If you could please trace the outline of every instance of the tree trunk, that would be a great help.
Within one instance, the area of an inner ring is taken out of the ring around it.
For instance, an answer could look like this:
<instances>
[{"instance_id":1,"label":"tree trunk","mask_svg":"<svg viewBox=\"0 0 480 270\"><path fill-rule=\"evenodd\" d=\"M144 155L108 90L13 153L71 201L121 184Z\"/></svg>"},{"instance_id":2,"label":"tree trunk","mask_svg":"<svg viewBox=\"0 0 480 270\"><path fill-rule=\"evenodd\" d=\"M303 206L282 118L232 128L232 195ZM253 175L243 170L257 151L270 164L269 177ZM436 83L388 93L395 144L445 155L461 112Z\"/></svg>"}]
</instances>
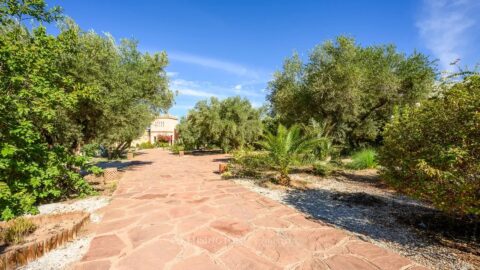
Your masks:
<instances>
[{"instance_id":1,"label":"tree trunk","mask_svg":"<svg viewBox=\"0 0 480 270\"><path fill-rule=\"evenodd\" d=\"M289 178L288 174L280 174L279 178L278 180L280 185L286 186L290 186L290 176Z\"/></svg>"}]
</instances>

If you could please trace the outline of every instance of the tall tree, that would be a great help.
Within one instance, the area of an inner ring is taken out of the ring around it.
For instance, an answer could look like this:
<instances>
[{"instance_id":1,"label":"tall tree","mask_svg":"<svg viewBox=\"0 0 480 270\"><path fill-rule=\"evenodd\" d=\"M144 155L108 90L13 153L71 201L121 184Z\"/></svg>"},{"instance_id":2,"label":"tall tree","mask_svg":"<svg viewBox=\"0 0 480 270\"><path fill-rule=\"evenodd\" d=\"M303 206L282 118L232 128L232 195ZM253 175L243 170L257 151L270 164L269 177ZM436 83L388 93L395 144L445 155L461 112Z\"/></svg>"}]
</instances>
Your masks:
<instances>
[{"instance_id":1,"label":"tall tree","mask_svg":"<svg viewBox=\"0 0 480 270\"><path fill-rule=\"evenodd\" d=\"M84 143L99 142L114 150L119 150L144 131L153 115L168 108L173 100L173 94L168 88L164 69L168 61L165 53L151 55L138 52L135 41L125 40L118 46L110 36L101 36L93 32L83 32L70 20L65 21L60 34L56 36L47 34L45 27L41 26L30 29L21 23L24 17L50 22L61 16L58 8L48 9L43 0L9 0L0 2L0 213L2 219L8 219L18 214L35 212L38 203L90 192L91 189L78 172L87 165L85 159L75 154Z\"/></svg>"},{"instance_id":2,"label":"tall tree","mask_svg":"<svg viewBox=\"0 0 480 270\"><path fill-rule=\"evenodd\" d=\"M353 39L341 36L334 41L329 41L315 48L310 55L309 61L304 65L296 54L285 61L283 70L275 73L274 78L269 85L270 92L268 96L272 109L272 113L279 117L281 122L290 125L299 122L307 124L312 118L333 127L331 134L337 144L341 144L349 148L376 141L386 122L392 114L393 109L396 105L413 104L426 97L432 89L435 77L435 69L431 61L425 56L416 52L408 56L397 52L393 45L361 47Z\"/></svg>"},{"instance_id":3,"label":"tall tree","mask_svg":"<svg viewBox=\"0 0 480 270\"><path fill-rule=\"evenodd\" d=\"M165 70L168 60L165 52L159 53L153 55L140 53L137 48L137 42L132 40L123 40L118 46L110 35L101 36L93 32L83 32L72 22L68 22L58 37L61 43L65 45L59 61L65 76L83 88L77 88L76 105L72 110L65 111L64 118L59 119L60 124L68 123L70 128L64 127L57 137L63 144L67 144L73 149L78 150L85 143L97 142L103 144L114 153L119 153L130 145L131 141L141 135L149 124L155 114L161 111L166 111L171 105L173 101L173 94L168 88L168 82Z\"/></svg>"},{"instance_id":4,"label":"tall tree","mask_svg":"<svg viewBox=\"0 0 480 270\"><path fill-rule=\"evenodd\" d=\"M216 98L212 98L208 100L199 101L196 105L194 109L190 110L186 118L181 119L179 129L182 142L189 148L212 147L219 147L226 151L250 145L258 139L262 131L261 114L261 110L253 108L248 100L237 97L231 97L221 101Z\"/></svg>"}]
</instances>

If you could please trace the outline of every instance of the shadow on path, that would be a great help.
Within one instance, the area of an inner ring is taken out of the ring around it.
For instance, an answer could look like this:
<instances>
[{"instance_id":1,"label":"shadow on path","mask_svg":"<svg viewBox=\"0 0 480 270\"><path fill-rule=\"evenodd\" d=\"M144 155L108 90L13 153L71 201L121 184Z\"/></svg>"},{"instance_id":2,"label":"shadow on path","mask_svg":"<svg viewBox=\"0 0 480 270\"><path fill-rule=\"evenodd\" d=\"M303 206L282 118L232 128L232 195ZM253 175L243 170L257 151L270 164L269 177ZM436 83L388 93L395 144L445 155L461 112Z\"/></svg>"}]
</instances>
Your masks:
<instances>
[{"instance_id":1,"label":"shadow on path","mask_svg":"<svg viewBox=\"0 0 480 270\"><path fill-rule=\"evenodd\" d=\"M154 162L148 161L142 161L133 160L129 161L109 161L99 162L95 164L97 166L103 169L112 168L116 168L119 170L125 169L126 167L133 166L138 166L149 165L153 163Z\"/></svg>"},{"instance_id":2,"label":"shadow on path","mask_svg":"<svg viewBox=\"0 0 480 270\"><path fill-rule=\"evenodd\" d=\"M451 217L439 211L411 201L402 201L398 199L392 199L360 192L347 193L322 189L311 189L307 190L296 190L288 191L284 200L297 209L315 218L343 228L352 232L365 235L375 240L397 243L403 246L419 248L430 246L441 238L446 238L466 243L470 246L466 251L479 246L477 241L480 233L474 230L475 225L472 221Z\"/></svg>"}]
</instances>

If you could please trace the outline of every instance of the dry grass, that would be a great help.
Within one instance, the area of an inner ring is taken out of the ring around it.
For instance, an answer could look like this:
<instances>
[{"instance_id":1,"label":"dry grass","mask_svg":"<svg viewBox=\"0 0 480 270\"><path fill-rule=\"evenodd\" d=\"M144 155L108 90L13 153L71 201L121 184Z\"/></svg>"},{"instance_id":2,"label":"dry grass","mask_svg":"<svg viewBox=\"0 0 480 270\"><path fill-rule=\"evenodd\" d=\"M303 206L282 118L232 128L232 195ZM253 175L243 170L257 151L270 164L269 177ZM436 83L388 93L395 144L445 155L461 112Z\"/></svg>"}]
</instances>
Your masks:
<instances>
[{"instance_id":1,"label":"dry grass","mask_svg":"<svg viewBox=\"0 0 480 270\"><path fill-rule=\"evenodd\" d=\"M25 218L20 217L13 220L7 223L6 227L0 231L0 240L8 245L13 245L22 243L25 237L32 233L37 229L37 225L31 221Z\"/></svg>"}]
</instances>

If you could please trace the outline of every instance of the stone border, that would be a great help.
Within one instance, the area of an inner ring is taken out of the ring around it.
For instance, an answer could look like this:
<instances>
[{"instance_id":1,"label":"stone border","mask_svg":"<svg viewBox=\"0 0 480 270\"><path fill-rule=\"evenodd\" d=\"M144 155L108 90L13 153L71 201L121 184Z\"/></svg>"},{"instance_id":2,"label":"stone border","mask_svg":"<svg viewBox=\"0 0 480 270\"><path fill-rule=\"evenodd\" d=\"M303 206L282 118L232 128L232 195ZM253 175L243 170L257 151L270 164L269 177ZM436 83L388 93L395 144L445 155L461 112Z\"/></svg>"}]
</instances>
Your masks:
<instances>
[{"instance_id":1,"label":"stone border","mask_svg":"<svg viewBox=\"0 0 480 270\"><path fill-rule=\"evenodd\" d=\"M53 220L62 220L75 217L76 216L80 216L79 221L72 226L44 239L36 239L36 240L17 247L2 254L0 254L0 270L12 270L25 265L34 260L42 256L48 252L76 238L81 228L89 222L90 214L85 212L74 212L70 213L65 213L50 215L42 215L29 218L35 223L41 224Z\"/></svg>"}]
</instances>

